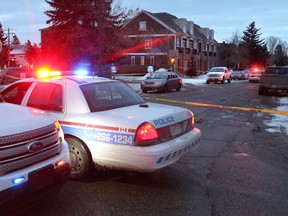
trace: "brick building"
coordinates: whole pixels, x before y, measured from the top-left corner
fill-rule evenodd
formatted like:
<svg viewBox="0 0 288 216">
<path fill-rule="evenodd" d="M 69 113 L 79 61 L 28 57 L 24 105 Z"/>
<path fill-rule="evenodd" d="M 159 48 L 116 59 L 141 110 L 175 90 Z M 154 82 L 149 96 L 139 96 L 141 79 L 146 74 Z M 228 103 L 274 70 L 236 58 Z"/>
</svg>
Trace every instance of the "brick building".
<svg viewBox="0 0 288 216">
<path fill-rule="evenodd" d="M 143 10 L 130 20 L 123 26 L 122 31 L 125 35 L 128 41 L 129 47 L 123 53 L 123 57 L 119 63 L 120 73 L 147 73 L 147 66 L 154 66 L 155 70 L 161 68 L 169 68 L 181 74 L 183 74 L 192 67 L 198 71 L 206 71 L 213 66 L 217 65 L 217 42 L 214 38 L 214 30 L 207 28 L 203 28 L 191 21 L 188 21 L 184 18 L 178 18 L 175 16 L 168 13 L 153 13 Z"/>
</svg>

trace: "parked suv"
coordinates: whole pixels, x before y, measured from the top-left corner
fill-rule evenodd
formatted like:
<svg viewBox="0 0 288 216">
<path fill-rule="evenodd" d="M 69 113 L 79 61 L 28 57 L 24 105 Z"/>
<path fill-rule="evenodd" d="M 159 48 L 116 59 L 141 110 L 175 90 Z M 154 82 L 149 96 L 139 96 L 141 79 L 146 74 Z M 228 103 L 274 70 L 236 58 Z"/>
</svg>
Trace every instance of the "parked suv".
<svg viewBox="0 0 288 216">
<path fill-rule="evenodd" d="M 208 71 L 207 76 L 206 83 L 209 84 L 211 82 L 219 82 L 224 83 L 226 79 L 227 80 L 229 84 L 231 81 L 231 71 L 226 67 L 213 67 Z"/>
<path fill-rule="evenodd" d="M 267 67 L 265 71 L 262 74 L 259 81 L 258 92 L 260 95 L 266 93 L 270 92 L 273 93 L 283 93 L 287 95 L 288 95 L 288 66 L 282 67 L 278 66 L 275 66 L 271 67 Z"/>
<path fill-rule="evenodd" d="M 27 208 L 23 203 L 28 202 L 26 195 L 34 199 L 41 196 L 52 188 L 57 187 L 67 181 L 70 175 L 70 162 L 68 146 L 59 123 L 52 115 L 39 110 L 3 102 L 0 102 L 0 117 L 1 121 L 0 128 L 0 210 L 2 215 L 10 215 L 16 211 L 16 207 Z M 20 207 L 15 204 L 21 204 Z"/>
</svg>

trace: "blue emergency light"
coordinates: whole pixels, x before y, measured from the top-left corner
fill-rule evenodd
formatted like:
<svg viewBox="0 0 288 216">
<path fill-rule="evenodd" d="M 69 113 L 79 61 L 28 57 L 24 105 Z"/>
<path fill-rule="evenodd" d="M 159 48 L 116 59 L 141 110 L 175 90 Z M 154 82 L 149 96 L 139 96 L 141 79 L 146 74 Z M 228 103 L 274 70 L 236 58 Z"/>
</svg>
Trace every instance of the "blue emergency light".
<svg viewBox="0 0 288 216">
<path fill-rule="evenodd" d="M 13 185 L 14 184 L 20 184 L 24 182 L 25 181 L 25 177 L 23 176 L 15 178 L 12 180 Z"/>
</svg>

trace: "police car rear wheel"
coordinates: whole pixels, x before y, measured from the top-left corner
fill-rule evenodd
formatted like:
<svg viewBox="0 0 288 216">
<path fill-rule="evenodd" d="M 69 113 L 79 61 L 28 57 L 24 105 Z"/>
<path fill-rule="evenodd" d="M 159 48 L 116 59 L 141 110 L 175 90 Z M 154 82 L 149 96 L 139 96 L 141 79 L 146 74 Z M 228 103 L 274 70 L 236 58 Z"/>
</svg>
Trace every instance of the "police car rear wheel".
<svg viewBox="0 0 288 216">
<path fill-rule="evenodd" d="M 92 163 L 90 154 L 86 146 L 79 140 L 75 138 L 67 137 L 65 138 L 69 145 L 70 158 L 71 164 L 71 171 L 70 178 L 75 180 L 78 179 L 85 177 L 89 172 Z"/>
</svg>

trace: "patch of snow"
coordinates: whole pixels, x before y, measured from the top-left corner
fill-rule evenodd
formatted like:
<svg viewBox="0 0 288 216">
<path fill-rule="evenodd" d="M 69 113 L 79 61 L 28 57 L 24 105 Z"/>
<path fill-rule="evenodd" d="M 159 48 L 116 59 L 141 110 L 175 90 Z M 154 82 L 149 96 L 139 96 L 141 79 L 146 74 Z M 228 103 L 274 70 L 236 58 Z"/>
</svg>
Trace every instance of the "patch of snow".
<svg viewBox="0 0 288 216">
<path fill-rule="evenodd" d="M 265 130 L 272 133 L 284 133 L 288 135 L 288 115 L 274 114 L 271 120 L 265 120 L 264 123 L 265 124 L 270 127 L 269 128 Z M 279 105 L 276 109 L 276 110 L 283 111 L 288 111 L 288 98 L 286 97 L 284 98 L 279 98 L 278 103 L 279 101 Z"/>
</svg>

